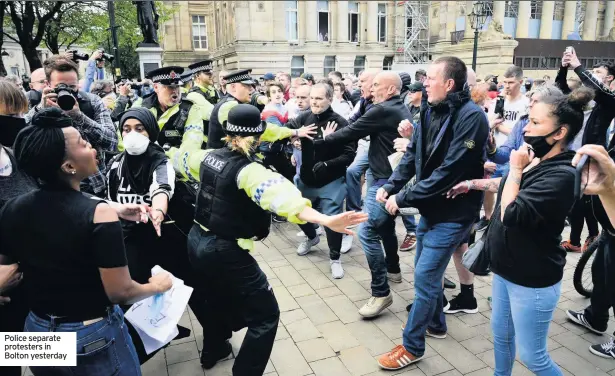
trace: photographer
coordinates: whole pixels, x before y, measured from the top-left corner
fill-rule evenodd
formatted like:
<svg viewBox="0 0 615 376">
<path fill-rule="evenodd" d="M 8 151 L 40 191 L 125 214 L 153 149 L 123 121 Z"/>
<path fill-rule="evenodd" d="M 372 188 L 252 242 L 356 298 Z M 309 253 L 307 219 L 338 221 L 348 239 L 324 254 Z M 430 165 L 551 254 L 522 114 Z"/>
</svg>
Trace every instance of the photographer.
<svg viewBox="0 0 615 376">
<path fill-rule="evenodd" d="M 72 118 L 74 127 L 79 130 L 83 138 L 91 144 L 96 149 L 99 171 L 83 181 L 82 190 L 100 197 L 105 193 L 106 186 L 105 171 L 105 152 L 112 152 L 116 151 L 118 140 L 109 112 L 105 107 L 101 99 L 94 95 L 78 90 L 78 68 L 76 64 L 62 56 L 53 56 L 43 63 L 48 87 L 44 87 L 41 103 L 31 109 L 24 117 L 29 124 L 34 114 L 45 108 L 54 107 L 62 109 L 64 113 Z M 75 103 L 71 109 L 61 108 L 60 104 L 71 101 Z"/>
<path fill-rule="evenodd" d="M 104 50 L 98 50 L 92 54 L 87 66 L 85 76 L 85 81 L 83 89 L 85 92 L 89 92 L 92 84 L 95 81 L 104 79 L 104 65 L 105 61 L 104 56 Z"/>
</svg>

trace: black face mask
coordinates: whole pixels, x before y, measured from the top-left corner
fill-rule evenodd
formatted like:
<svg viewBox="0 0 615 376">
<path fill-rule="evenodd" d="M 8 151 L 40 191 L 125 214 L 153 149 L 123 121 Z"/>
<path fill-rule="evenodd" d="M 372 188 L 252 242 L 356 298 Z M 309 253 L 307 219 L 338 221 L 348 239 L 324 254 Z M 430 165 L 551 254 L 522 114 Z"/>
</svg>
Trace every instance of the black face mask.
<svg viewBox="0 0 615 376">
<path fill-rule="evenodd" d="M 545 140 L 549 137 L 557 133 L 562 128 L 560 127 L 546 135 L 542 136 L 528 136 L 524 134 L 524 141 L 530 146 L 534 153 L 534 157 L 540 158 L 544 157 L 553 147 L 556 143 L 550 144 Z"/>
<path fill-rule="evenodd" d="M 16 138 L 17 134 L 26 126 L 26 122 L 24 118 L 20 118 L 16 117 L 0 115 L 0 145 L 8 147 L 12 147 Z"/>
</svg>

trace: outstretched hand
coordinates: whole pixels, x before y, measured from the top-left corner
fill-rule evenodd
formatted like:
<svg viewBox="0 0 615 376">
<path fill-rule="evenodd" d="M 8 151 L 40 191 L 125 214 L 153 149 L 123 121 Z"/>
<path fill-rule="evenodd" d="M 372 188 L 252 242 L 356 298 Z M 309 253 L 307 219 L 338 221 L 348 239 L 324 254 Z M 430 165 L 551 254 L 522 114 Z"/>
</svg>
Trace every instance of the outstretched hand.
<svg viewBox="0 0 615 376">
<path fill-rule="evenodd" d="M 368 213 L 348 211 L 334 216 L 329 216 L 325 223 L 323 225 L 336 232 L 345 234 L 354 235 L 353 231 L 346 227 L 359 224 L 367 221 L 368 217 Z"/>
<path fill-rule="evenodd" d="M 332 121 L 333 122 L 328 122 L 325 128 L 324 130 L 323 128 L 323 139 L 326 139 L 326 137 L 333 133 L 337 128 L 337 123 Z"/>
<path fill-rule="evenodd" d="M 446 193 L 447 198 L 451 199 L 452 198 L 453 199 L 460 195 L 468 193 L 470 189 L 470 185 L 468 181 L 464 181 L 457 184 Z"/>
<path fill-rule="evenodd" d="M 308 138 L 311 140 L 314 138 L 310 136 L 317 133 L 316 128 L 317 128 L 313 123 L 312 125 L 304 126 L 298 129 L 298 133 L 297 136 L 301 138 Z"/>
</svg>

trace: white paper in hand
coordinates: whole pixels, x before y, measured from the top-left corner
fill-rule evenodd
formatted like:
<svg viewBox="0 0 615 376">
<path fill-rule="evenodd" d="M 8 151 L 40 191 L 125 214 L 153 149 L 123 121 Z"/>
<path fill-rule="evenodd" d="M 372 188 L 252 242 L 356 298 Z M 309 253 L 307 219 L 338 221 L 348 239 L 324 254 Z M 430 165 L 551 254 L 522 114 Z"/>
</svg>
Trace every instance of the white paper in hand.
<svg viewBox="0 0 615 376">
<path fill-rule="evenodd" d="M 171 289 L 160 296 L 147 298 L 136 303 L 126 312 L 125 317 L 135 328 L 139 334 L 144 344 L 147 354 L 149 354 L 170 342 L 178 334 L 177 324 L 185 310 L 189 299 L 192 293 L 193 288 L 186 286 L 182 280 L 172 276 L 173 284 Z M 152 275 L 165 271 L 159 266 L 155 266 L 152 270 Z"/>
</svg>

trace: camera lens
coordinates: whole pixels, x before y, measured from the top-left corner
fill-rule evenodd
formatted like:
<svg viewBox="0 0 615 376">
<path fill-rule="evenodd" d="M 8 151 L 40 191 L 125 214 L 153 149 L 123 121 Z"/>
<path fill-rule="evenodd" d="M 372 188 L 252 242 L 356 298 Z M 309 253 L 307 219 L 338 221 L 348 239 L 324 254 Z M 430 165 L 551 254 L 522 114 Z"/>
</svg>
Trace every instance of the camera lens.
<svg viewBox="0 0 615 376">
<path fill-rule="evenodd" d="M 67 111 L 71 110 L 75 107 L 76 100 L 72 93 L 67 90 L 60 90 L 57 94 L 57 103 L 62 110 Z"/>
</svg>

